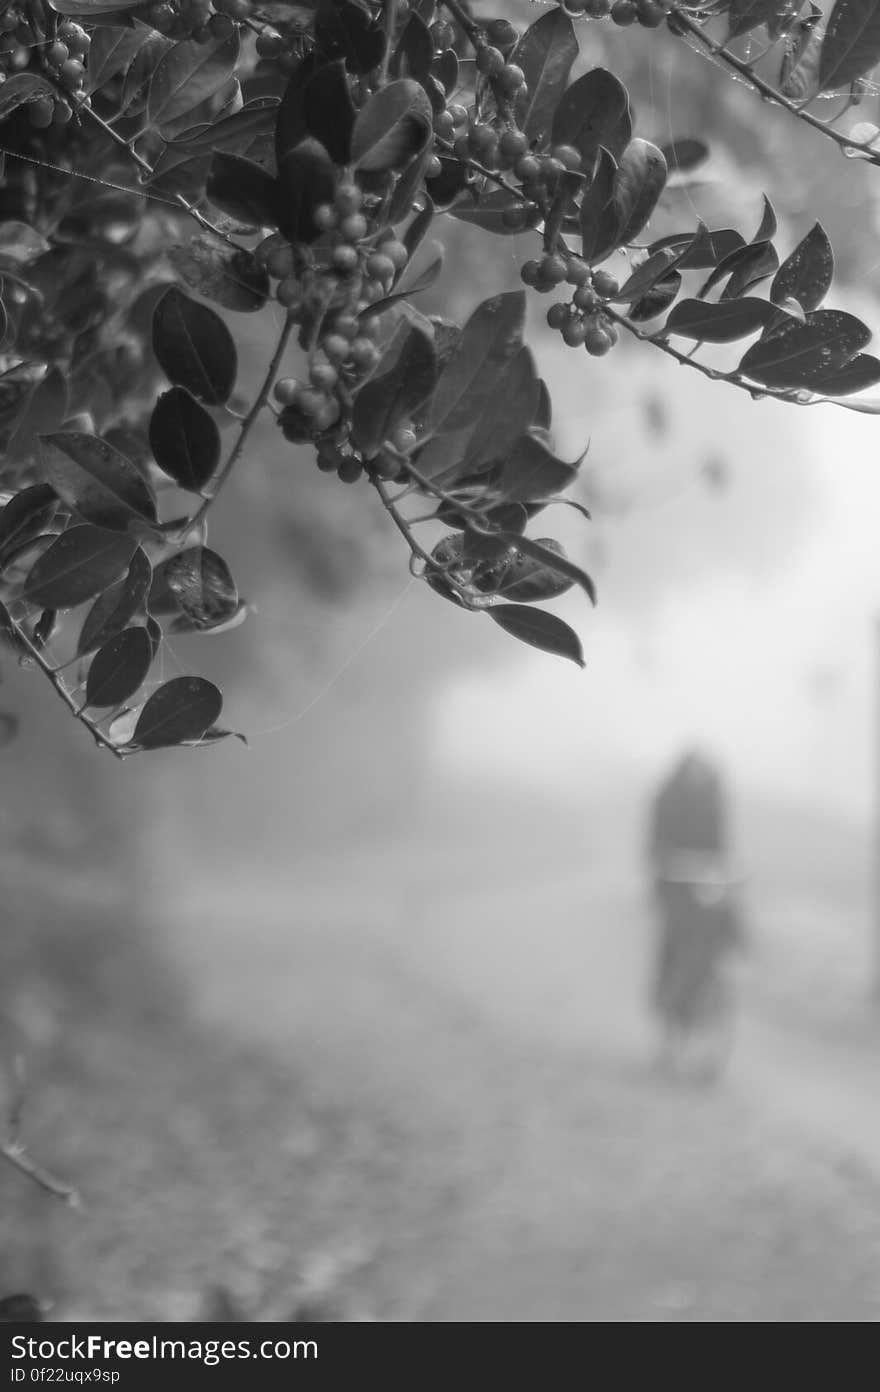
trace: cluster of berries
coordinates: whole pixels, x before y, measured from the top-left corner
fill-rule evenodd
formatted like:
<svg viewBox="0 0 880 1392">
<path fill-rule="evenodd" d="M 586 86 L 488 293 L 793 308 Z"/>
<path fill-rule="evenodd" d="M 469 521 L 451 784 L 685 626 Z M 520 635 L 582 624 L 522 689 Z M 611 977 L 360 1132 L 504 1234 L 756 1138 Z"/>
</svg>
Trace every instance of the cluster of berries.
<svg viewBox="0 0 880 1392">
<path fill-rule="evenodd" d="M 45 129 L 52 125 L 63 126 L 70 122 L 75 106 L 85 102 L 86 62 L 91 40 L 84 28 L 71 20 L 63 20 L 55 27 L 55 14 L 48 14 L 39 6 L 11 5 L 0 14 L 0 83 L 16 73 L 30 70 L 48 77 L 60 89 L 57 96 L 43 96 L 27 104 L 27 115 L 35 129 Z"/>
<path fill-rule="evenodd" d="M 221 40 L 231 37 L 237 25 L 244 23 L 251 16 L 252 6 L 251 0 L 159 0 L 144 11 L 143 19 L 161 34 L 178 41 L 189 39 L 202 43 Z"/>
<path fill-rule="evenodd" d="M 592 270 L 580 259 L 573 257 L 567 259 L 557 254 L 546 254 L 542 259 L 529 261 L 523 266 L 521 274 L 525 283 L 540 292 L 548 292 L 565 281 L 574 287 L 570 302 L 555 302 L 547 312 L 547 321 L 550 327 L 560 332 L 567 347 L 584 347 L 592 356 L 604 356 L 617 341 L 618 335 L 616 326 L 606 311 L 607 302 L 617 294 L 619 286 L 615 277 L 603 270 Z"/>
</svg>

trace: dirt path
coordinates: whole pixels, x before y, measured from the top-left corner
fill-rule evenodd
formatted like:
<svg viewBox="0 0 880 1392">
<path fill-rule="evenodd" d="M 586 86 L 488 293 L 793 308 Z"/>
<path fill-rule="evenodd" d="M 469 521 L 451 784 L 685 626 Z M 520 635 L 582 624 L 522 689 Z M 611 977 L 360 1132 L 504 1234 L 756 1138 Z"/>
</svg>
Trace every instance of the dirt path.
<svg viewBox="0 0 880 1392">
<path fill-rule="evenodd" d="M 446 886 L 440 900 L 412 875 L 403 885 L 391 866 L 351 863 L 290 885 L 262 884 L 257 904 L 228 884 L 205 898 L 177 903 L 167 945 L 190 982 L 198 1015 L 307 1069 L 333 1104 L 366 1101 L 406 1130 L 418 1166 L 407 1182 L 419 1192 L 420 1231 L 391 1243 L 370 1280 L 379 1317 L 408 1319 L 677 1320 L 876 1319 L 880 1310 L 880 1134 L 871 1061 L 862 1048 L 851 1059 L 746 1012 L 729 1083 L 716 1096 L 668 1089 L 651 1072 L 640 994 L 645 968 L 644 913 L 637 895 L 623 893 L 615 866 L 603 876 L 489 887 L 483 882 Z M 827 1245 L 839 1248 L 841 1229 L 859 1233 L 834 1281 L 827 1278 Z"/>
</svg>

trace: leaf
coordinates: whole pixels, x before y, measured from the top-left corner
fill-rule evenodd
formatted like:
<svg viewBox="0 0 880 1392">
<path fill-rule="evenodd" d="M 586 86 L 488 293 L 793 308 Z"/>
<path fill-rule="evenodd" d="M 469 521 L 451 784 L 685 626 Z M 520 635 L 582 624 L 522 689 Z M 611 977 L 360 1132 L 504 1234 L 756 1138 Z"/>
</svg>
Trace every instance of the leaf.
<svg viewBox="0 0 880 1392">
<path fill-rule="evenodd" d="M 142 7 L 143 0 L 57 0 L 57 4 L 53 1 L 52 9 L 59 14 L 74 17 L 80 16 L 90 20 L 94 20 L 109 13 L 123 13 L 127 11 Z"/>
<path fill-rule="evenodd" d="M 611 155 L 603 149 L 592 182 L 583 196 L 579 216 L 582 244 L 582 256 L 591 264 L 603 259 L 615 248 L 618 223 L 617 210 L 613 202 L 613 194 L 616 165 Z"/>
<path fill-rule="evenodd" d="M 191 300 L 173 285 L 165 292 L 154 311 L 152 334 L 154 352 L 160 365 L 172 383 L 186 388 L 209 405 L 222 405 L 228 400 L 234 385 L 237 369 L 237 356 L 234 342 L 226 325 L 214 311 Z"/>
<path fill-rule="evenodd" d="M 315 209 L 323 204 L 332 203 L 336 186 L 336 170 L 327 152 L 321 144 L 312 138 L 307 138 L 298 143 L 280 162 L 278 174 L 278 222 L 280 229 L 290 241 L 308 244 L 316 239 L 321 233 L 314 220 Z"/>
<path fill-rule="evenodd" d="M 182 743 L 201 739 L 209 728 L 214 725 L 222 710 L 222 697 L 220 691 L 209 681 L 196 677 L 178 677 L 167 682 L 154 691 L 145 704 L 138 719 L 132 738 L 132 744 L 146 750 L 178 745 Z"/>
<path fill-rule="evenodd" d="M 494 489 L 506 502 L 526 502 L 562 491 L 570 485 L 577 476 L 577 465 L 566 463 L 556 458 L 546 444 L 535 436 L 526 434 L 521 436 L 513 445 L 503 464 L 500 477 Z"/>
<path fill-rule="evenodd" d="M 318 70 L 322 61 L 318 53 L 313 51 L 301 59 L 289 78 L 276 113 L 275 130 L 275 143 L 276 165 L 279 169 L 283 160 L 309 133 L 306 124 L 304 110 L 304 94 L 307 83 Z"/>
<path fill-rule="evenodd" d="M 11 498 L 0 513 L 0 563 L 5 553 L 10 553 L 24 543 L 45 532 L 52 521 L 58 505 L 58 498 L 53 489 L 46 484 L 38 484 L 23 489 Z"/>
<path fill-rule="evenodd" d="M 214 154 L 205 192 L 209 200 L 229 216 L 249 226 L 261 227 L 274 226 L 277 220 L 277 181 L 259 165 L 241 155 L 222 151 Z"/>
<path fill-rule="evenodd" d="M 100 24 L 92 32 L 88 56 L 87 83 L 89 93 L 95 93 L 128 68 L 141 46 L 146 42 L 149 31 L 144 28 L 134 28 L 105 24 Z"/>
<path fill-rule="evenodd" d="M 431 393 L 436 381 L 437 372 L 436 357 L 432 340 L 425 332 L 414 327 L 401 326 L 402 345 L 388 371 L 382 371 L 382 364 L 355 396 L 352 422 L 353 436 L 358 446 L 368 457 L 374 455 L 401 422 L 410 418 L 415 410 Z"/>
<path fill-rule="evenodd" d="M 548 549 L 543 543 L 511 531 L 503 531 L 493 534 L 498 541 L 510 546 L 539 562 L 555 574 L 567 578 L 584 590 L 592 604 L 596 604 L 596 591 L 591 577 L 578 566 L 564 555 Z"/>
<path fill-rule="evenodd" d="M 659 316 L 667 310 L 679 293 L 682 283 L 682 276 L 678 270 L 673 270 L 661 280 L 656 282 L 654 286 L 638 300 L 630 305 L 628 317 L 635 322 L 643 322 Z"/>
<path fill-rule="evenodd" d="M 787 0 L 732 0 L 729 12 L 729 38 L 738 37 L 773 20 L 779 13 L 788 8 Z"/>
<path fill-rule="evenodd" d="M 859 392 L 880 381 L 880 360 L 871 355 L 860 353 L 831 374 L 819 379 L 813 389 L 827 396 L 837 397 Z"/>
<path fill-rule="evenodd" d="M 265 306 L 270 287 L 268 273 L 251 251 L 242 248 L 236 249 L 209 233 L 199 233 L 192 237 L 188 244 L 169 247 L 167 255 L 175 270 L 188 287 L 225 308 L 238 312 L 256 312 Z"/>
<path fill-rule="evenodd" d="M 662 331 L 662 335 L 676 334 L 697 340 L 715 343 L 731 342 L 764 328 L 777 314 L 777 308 L 766 301 L 751 296 L 742 299 L 710 303 L 697 299 L 686 299 L 678 303 L 671 312 Z"/>
<path fill-rule="evenodd" d="M 102 528 L 125 531 L 134 523 L 156 523 L 156 505 L 151 489 L 141 472 L 108 442 L 94 435 L 76 432 L 59 432 L 40 437 L 45 443 L 54 447 L 45 463 L 45 474 L 58 496 L 85 521 Z"/>
<path fill-rule="evenodd" d="M 670 142 L 662 147 L 662 153 L 666 161 L 668 173 L 677 172 L 686 173 L 697 167 L 709 158 L 710 152 L 709 148 L 703 140 L 694 138 L 683 138 Z"/>
<path fill-rule="evenodd" d="M 616 237 L 618 245 L 626 245 L 632 242 L 648 221 L 665 186 L 667 172 L 665 159 L 659 148 L 648 141 L 637 139 L 631 141 L 620 160 L 613 182 L 613 201 L 617 214 L 618 224 Z"/>
<path fill-rule="evenodd" d="M 571 20 L 560 7 L 540 16 L 522 35 L 508 60 L 522 69 L 526 84 L 526 95 L 517 99 L 516 112 L 518 125 L 532 141 L 542 145 L 549 135 L 554 113 L 567 84 L 571 70 L 580 49 Z"/>
<path fill-rule="evenodd" d="M 124 629 L 144 605 L 152 579 L 152 567 L 144 551 L 139 546 L 135 551 L 125 577 L 117 581 L 100 594 L 87 614 L 80 631 L 77 646 L 77 655 L 81 657 L 102 646 L 117 633 Z"/>
<path fill-rule="evenodd" d="M 428 429 L 450 431 L 474 421 L 486 407 L 500 375 L 522 346 L 525 312 L 525 292 L 517 291 L 498 295 L 484 301 L 468 319 L 454 354 L 445 364 L 428 406 L 426 424 Z"/>
<path fill-rule="evenodd" d="M 475 202 L 470 194 L 463 198 L 449 209 L 449 215 L 494 234 L 509 237 L 520 231 L 532 231 L 526 227 L 512 228 L 505 220 L 505 215 L 522 207 L 522 200 L 513 193 L 505 189 L 497 189 L 483 195 Z"/>
<path fill-rule="evenodd" d="M 161 578 L 173 596 L 179 609 L 196 629 L 206 630 L 225 622 L 238 613 L 240 605 L 237 588 L 225 561 L 215 552 L 206 547 L 197 546 L 186 549 L 174 556 L 162 567 Z"/>
<path fill-rule="evenodd" d="M 821 224 L 817 222 L 780 267 L 770 288 L 770 299 L 777 304 L 788 298 L 795 299 L 805 311 L 812 311 L 818 308 L 831 285 L 834 269 L 834 257 L 830 242 Z"/>
<path fill-rule="evenodd" d="M 629 303 L 637 301 L 669 274 L 679 260 L 681 253 L 672 248 L 663 248 L 649 256 L 630 276 L 612 298 L 614 302 Z"/>
<path fill-rule="evenodd" d="M 362 74 L 367 73 L 381 64 L 386 46 L 386 38 L 381 28 L 373 25 L 372 17 L 361 5 L 350 0 L 318 0 L 315 18 L 315 34 L 320 48 L 331 56 L 342 55 L 350 72 Z"/>
<path fill-rule="evenodd" d="M 114 582 L 129 564 L 135 545 L 134 539 L 123 533 L 109 531 L 89 525 L 76 525 L 60 535 L 38 559 L 26 578 L 20 597 L 37 607 L 62 610 L 73 608 L 93 598 Z"/>
<path fill-rule="evenodd" d="M 425 148 L 432 131 L 433 115 L 430 103 L 422 87 L 410 79 L 399 79 L 380 89 L 372 95 L 358 113 L 351 136 L 351 158 L 356 167 L 366 173 L 400 169 Z"/>
<path fill-rule="evenodd" d="M 144 627 L 130 627 L 117 634 L 98 650 L 91 662 L 87 676 L 84 709 L 91 707 L 114 707 L 129 699 L 140 687 L 145 679 L 153 660 L 153 652 L 149 636 Z"/>
<path fill-rule="evenodd" d="M 220 433 L 215 421 L 203 407 L 182 387 L 174 387 L 159 396 L 152 413 L 149 428 L 150 445 L 157 465 L 182 488 L 198 493 L 212 477 L 219 463 L 221 450 Z"/>
<path fill-rule="evenodd" d="M 827 23 L 819 66 L 819 87 L 825 91 L 843 87 L 870 71 L 880 59 L 880 0 L 836 0 Z"/>
<path fill-rule="evenodd" d="M 524 346 L 512 359 L 498 379 L 494 390 L 468 442 L 460 472 L 465 476 L 487 470 L 496 460 L 505 458 L 517 439 L 526 433 L 535 422 L 539 410 L 540 388 L 532 353 Z"/>
<path fill-rule="evenodd" d="M 563 94 L 554 113 L 552 125 L 552 144 L 571 144 L 580 152 L 585 170 L 591 171 L 602 147 L 617 160 L 621 159 L 632 137 L 632 124 L 627 90 L 613 74 L 602 68 L 596 68 L 577 79 Z"/>
<path fill-rule="evenodd" d="M 38 450 L 38 438 L 41 433 L 56 429 L 67 415 L 67 383 L 59 367 L 54 366 L 31 391 L 6 448 L 6 454 L 10 460 L 23 459 L 32 455 Z"/>
<path fill-rule="evenodd" d="M 305 85 L 302 99 L 303 117 L 307 132 L 324 146 L 333 161 L 340 166 L 347 165 L 351 157 L 351 145 L 356 113 L 345 72 L 344 62 L 338 61 L 318 69 Z"/>
<path fill-rule="evenodd" d="M 21 72 L 12 74 L 0 87 L 0 123 L 4 122 L 18 107 L 45 97 L 55 98 L 55 88 L 46 79 L 31 72 Z"/>
<path fill-rule="evenodd" d="M 422 81 L 428 76 L 434 63 L 435 45 L 430 31 L 425 23 L 417 14 L 411 13 L 406 21 L 395 52 L 395 62 L 403 64 L 403 75 Z M 457 74 L 457 56 L 453 50 L 445 50 L 452 53 Z M 452 90 L 448 85 L 445 90 Z"/>
<path fill-rule="evenodd" d="M 227 37 L 206 45 L 189 39 L 175 44 L 163 55 L 152 76 L 147 99 L 147 117 L 151 125 L 161 130 L 191 112 L 225 85 L 235 70 L 239 55 L 239 40 L 237 27 Z"/>
<path fill-rule="evenodd" d="M 544 564 L 525 554 L 516 548 L 509 548 L 499 564 L 478 580 L 480 589 L 494 593 L 512 603 L 534 603 L 558 597 L 567 592 L 575 584 L 572 579 L 548 568 Z M 538 544 L 560 556 L 565 555 L 562 545 L 553 538 L 539 538 Z"/>
<path fill-rule="evenodd" d="M 27 223 L 15 220 L 3 220 L 0 224 L 0 265 L 22 267 L 50 250 L 50 244 L 44 236 Z"/>
<path fill-rule="evenodd" d="M 804 323 L 793 320 L 771 331 L 749 349 L 737 369 L 755 381 L 773 388 L 804 387 L 820 391 L 822 378 L 836 372 L 867 345 L 871 338 L 870 331 L 858 318 L 841 311 L 818 310 L 807 314 Z"/>
<path fill-rule="evenodd" d="M 546 652 L 568 658 L 582 668 L 585 664 L 582 647 L 578 636 L 570 626 L 556 616 L 543 610 L 536 610 L 520 604 L 501 604 L 486 610 L 490 618 L 507 633 L 525 643 Z"/>
<path fill-rule="evenodd" d="M 810 17 L 798 21 L 785 41 L 785 51 L 781 65 L 779 84 L 782 95 L 796 102 L 806 102 L 815 97 L 820 89 L 819 68 L 822 51 L 822 31 L 816 28 L 816 17 L 821 18 L 821 11 L 814 7 L 815 13 Z"/>
<path fill-rule="evenodd" d="M 172 41 L 157 33 L 149 33 L 144 42 L 135 55 L 126 72 L 121 95 L 118 101 L 119 111 L 132 116 L 140 113 L 145 109 L 147 97 L 152 77 L 164 56 L 173 46 Z"/>
</svg>

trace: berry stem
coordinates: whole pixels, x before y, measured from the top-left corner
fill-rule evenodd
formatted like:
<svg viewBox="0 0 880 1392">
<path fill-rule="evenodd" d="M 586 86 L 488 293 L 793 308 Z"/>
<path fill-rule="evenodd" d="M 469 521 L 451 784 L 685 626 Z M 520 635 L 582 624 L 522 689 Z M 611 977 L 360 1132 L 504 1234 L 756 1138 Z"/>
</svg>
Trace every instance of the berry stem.
<svg viewBox="0 0 880 1392">
<path fill-rule="evenodd" d="M 398 0 L 384 0 L 384 29 L 387 40 L 379 72 L 379 86 L 382 87 L 387 84 L 392 46 L 392 39 L 396 30 L 398 10 Z"/>
<path fill-rule="evenodd" d="M 449 12 L 457 22 L 472 43 L 478 42 L 481 36 L 480 26 L 471 19 L 460 5 L 457 0 L 440 0 L 440 2 Z"/>
</svg>

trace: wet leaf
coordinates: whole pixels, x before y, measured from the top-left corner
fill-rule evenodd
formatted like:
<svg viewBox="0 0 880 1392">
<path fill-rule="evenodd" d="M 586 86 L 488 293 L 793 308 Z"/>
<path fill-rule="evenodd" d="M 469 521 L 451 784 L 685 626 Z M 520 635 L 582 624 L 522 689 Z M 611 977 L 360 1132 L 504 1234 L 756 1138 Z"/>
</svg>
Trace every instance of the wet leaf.
<svg viewBox="0 0 880 1392">
<path fill-rule="evenodd" d="M 244 248 L 236 249 L 210 234 L 200 233 L 191 238 L 188 244 L 169 247 L 168 257 L 180 277 L 190 289 L 227 309 L 239 312 L 254 312 L 262 309 L 266 302 L 270 287 L 268 273 L 251 252 Z"/>
<path fill-rule="evenodd" d="M 222 697 L 220 691 L 209 681 L 196 677 L 179 677 L 167 682 L 152 693 L 141 711 L 132 738 L 132 743 L 142 749 L 154 749 L 178 745 L 188 741 L 200 740 L 208 729 L 215 724 L 222 710 Z"/>
<path fill-rule="evenodd" d="M 20 597 L 39 608 L 63 610 L 73 608 L 93 598 L 111 585 L 129 565 L 136 542 L 126 534 L 108 531 L 89 525 L 76 525 L 60 535 L 38 559 L 26 578 Z"/>
<path fill-rule="evenodd" d="M 59 497 L 86 522 L 98 527 L 126 531 L 134 523 L 154 523 L 156 519 L 156 503 L 149 485 L 141 472 L 107 441 L 96 436 L 77 432 L 57 432 L 40 438 L 51 447 L 44 464 L 46 477 Z"/>
<path fill-rule="evenodd" d="M 234 385 L 237 369 L 237 356 L 234 341 L 223 320 L 212 310 L 191 300 L 175 287 L 169 287 L 156 306 L 153 317 L 153 348 L 160 365 L 173 384 L 185 387 L 209 405 L 222 405 L 229 398 Z"/>
<path fill-rule="evenodd" d="M 748 350 L 737 369 L 758 383 L 775 388 L 803 387 L 820 391 L 822 379 L 835 373 L 869 343 L 871 335 L 866 326 L 854 316 L 840 311 L 818 310 L 806 315 L 804 323 L 793 320 L 769 332 Z"/>
<path fill-rule="evenodd" d="M 770 288 L 770 297 L 773 302 L 779 304 L 787 298 L 794 298 L 805 312 L 817 309 L 827 293 L 832 281 L 834 269 L 834 257 L 830 242 L 821 224 L 817 222 L 780 267 Z"/>
<path fill-rule="evenodd" d="M 58 498 L 53 489 L 46 484 L 38 484 L 23 489 L 11 498 L 0 513 L 0 560 L 23 544 L 45 532 L 51 523 L 58 506 Z"/>
<path fill-rule="evenodd" d="M 182 488 L 198 493 L 214 475 L 220 459 L 221 445 L 219 429 L 210 414 L 182 387 L 175 387 L 159 396 L 151 417 L 149 429 L 150 445 L 157 465 Z"/>
<path fill-rule="evenodd" d="M 450 431 L 474 421 L 486 407 L 502 372 L 522 347 L 525 310 L 524 292 L 518 291 L 499 295 L 482 302 L 467 321 L 453 356 L 446 362 L 427 408 L 426 429 Z"/>
<path fill-rule="evenodd" d="M 571 20 L 559 7 L 539 17 L 521 36 L 508 61 L 522 68 L 526 83 L 526 95 L 517 100 L 516 109 L 518 124 L 531 140 L 543 143 L 549 135 L 555 110 L 567 85 L 572 66 L 578 56 L 579 46 Z"/>
<path fill-rule="evenodd" d="M 129 699 L 140 687 L 145 679 L 153 660 L 153 652 L 149 636 L 143 627 L 130 627 L 117 634 L 98 650 L 91 663 L 87 677 L 84 709 L 91 707 L 114 707 Z"/>
<path fill-rule="evenodd" d="M 716 343 L 731 342 L 763 329 L 777 314 L 776 306 L 752 296 L 741 299 L 711 303 L 696 299 L 686 299 L 678 303 L 671 312 L 662 331 L 662 335 L 675 334 L 701 341 Z"/>
<path fill-rule="evenodd" d="M 211 202 L 229 216 L 248 226 L 260 227 L 275 226 L 277 219 L 277 186 L 275 178 L 258 164 L 239 154 L 219 151 L 214 154 L 206 187 L 206 195 Z"/>
<path fill-rule="evenodd" d="M 147 102 L 147 117 L 151 124 L 161 130 L 176 122 L 223 88 L 233 73 L 239 56 L 238 27 L 230 35 L 212 43 L 201 44 L 191 39 L 176 43 L 166 51 L 152 75 Z"/>
<path fill-rule="evenodd" d="M 629 97 L 626 89 L 613 74 L 602 68 L 596 68 L 577 79 L 565 92 L 558 104 L 552 121 L 552 144 L 571 144 L 580 152 L 585 170 L 591 171 L 601 148 L 607 150 L 617 162 L 621 160 L 632 136 L 632 121 L 629 108 Z"/>
<path fill-rule="evenodd" d="M 867 73 L 880 61 L 880 3 L 876 0 L 836 0 L 827 22 L 819 65 L 819 87 L 825 91 L 841 88 Z"/>
<path fill-rule="evenodd" d="M 355 166 L 367 174 L 401 169 L 426 146 L 432 132 L 433 114 L 430 103 L 422 87 L 410 79 L 399 79 L 374 93 L 358 113 L 351 136 L 351 157 Z"/>
<path fill-rule="evenodd" d="M 203 630 L 213 628 L 237 615 L 239 611 L 239 598 L 237 588 L 225 561 L 215 552 L 206 547 L 196 546 L 184 550 L 171 558 L 157 574 L 173 597 L 179 610 L 194 627 Z"/>
<path fill-rule="evenodd" d="M 77 645 L 77 656 L 83 656 L 101 647 L 129 624 L 131 620 L 144 606 L 152 580 L 152 567 L 144 551 L 139 546 L 131 559 L 126 576 L 108 587 L 96 600 L 86 616 L 81 629 Z"/>
<path fill-rule="evenodd" d="M 368 457 L 374 455 L 384 441 L 390 438 L 399 424 L 411 418 L 415 410 L 431 393 L 437 376 L 436 357 L 432 340 L 423 330 L 402 325 L 398 335 L 403 341 L 396 352 L 392 343 L 393 359 L 388 370 L 384 370 L 381 362 L 377 371 L 355 396 L 352 423 L 354 440 Z"/>
<path fill-rule="evenodd" d="M 336 186 L 336 169 L 325 148 L 313 138 L 306 138 L 292 148 L 279 164 L 278 177 L 278 223 L 281 231 L 293 242 L 312 243 L 321 233 L 314 220 L 315 211 L 322 204 L 332 203 Z"/>
</svg>

